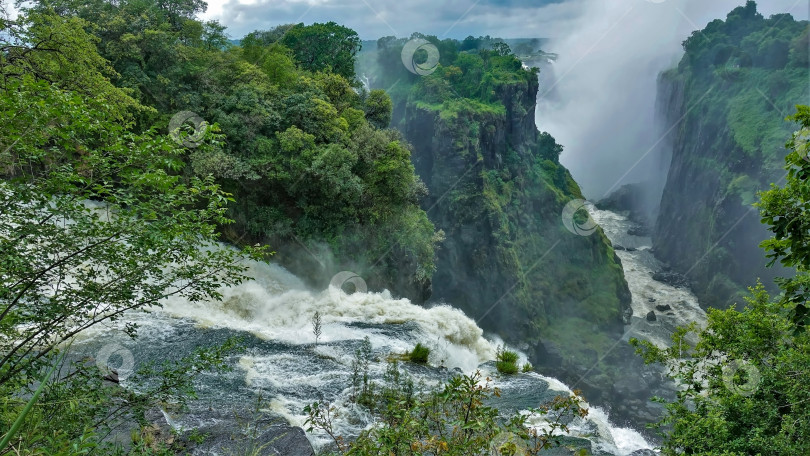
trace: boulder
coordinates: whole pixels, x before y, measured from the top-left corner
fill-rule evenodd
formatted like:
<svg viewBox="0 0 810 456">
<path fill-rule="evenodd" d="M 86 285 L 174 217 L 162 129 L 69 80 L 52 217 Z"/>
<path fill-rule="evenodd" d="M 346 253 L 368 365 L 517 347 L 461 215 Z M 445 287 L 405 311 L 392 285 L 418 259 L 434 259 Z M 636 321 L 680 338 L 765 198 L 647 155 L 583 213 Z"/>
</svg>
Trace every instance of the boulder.
<svg viewBox="0 0 810 456">
<path fill-rule="evenodd" d="M 646 316 L 646 320 L 650 322 L 653 322 L 657 320 L 657 318 L 654 312 L 655 311 L 649 311 Z"/>
<path fill-rule="evenodd" d="M 671 306 L 667 304 L 659 304 L 654 307 L 660 312 L 664 312 L 672 310 Z"/>
<path fill-rule="evenodd" d="M 675 287 L 686 287 L 689 285 L 689 281 L 685 275 L 674 272 L 662 271 L 653 273 L 652 278 L 657 281 L 668 284 Z"/>
</svg>

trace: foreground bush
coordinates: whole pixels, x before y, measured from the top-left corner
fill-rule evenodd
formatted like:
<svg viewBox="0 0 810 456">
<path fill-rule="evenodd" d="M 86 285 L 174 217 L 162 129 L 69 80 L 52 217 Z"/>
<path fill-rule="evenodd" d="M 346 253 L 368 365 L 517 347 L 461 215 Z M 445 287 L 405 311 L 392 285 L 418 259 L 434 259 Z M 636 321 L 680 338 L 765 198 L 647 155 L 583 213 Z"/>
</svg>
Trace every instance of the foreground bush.
<svg viewBox="0 0 810 456">
<path fill-rule="evenodd" d="M 335 431 L 335 409 L 328 404 L 316 402 L 305 409 L 309 416 L 306 422 L 309 433 L 317 429 L 329 435 L 334 440 L 334 448 L 340 455 L 363 456 L 386 456 L 394 454 L 399 456 L 440 455 L 455 456 L 509 454 L 535 455 L 558 444 L 559 436 L 554 436 L 555 431 L 569 432 L 562 418 L 573 416 L 585 417 L 588 412 L 582 407 L 583 399 L 577 395 L 555 398 L 552 402 L 529 412 L 545 415 L 548 425 L 541 430 L 527 427 L 527 415 L 518 415 L 504 420 L 497 409 L 486 405 L 494 398 L 500 396 L 500 391 L 493 387 L 489 378 L 483 378 L 480 372 L 454 377 L 439 389 L 420 393 L 413 390 L 413 382 L 392 363 L 385 377 L 385 384 L 375 387 L 373 399 L 367 403 L 376 421 L 371 428 L 361 433 L 356 440 L 350 441 Z"/>
</svg>

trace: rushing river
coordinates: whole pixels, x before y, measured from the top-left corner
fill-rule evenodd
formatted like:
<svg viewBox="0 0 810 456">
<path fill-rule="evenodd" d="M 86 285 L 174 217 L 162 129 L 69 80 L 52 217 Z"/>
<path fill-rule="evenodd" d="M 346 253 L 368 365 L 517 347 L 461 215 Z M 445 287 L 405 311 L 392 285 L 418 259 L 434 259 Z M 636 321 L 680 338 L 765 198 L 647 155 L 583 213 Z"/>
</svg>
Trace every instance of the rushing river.
<svg viewBox="0 0 810 456">
<path fill-rule="evenodd" d="M 337 287 L 312 291 L 288 271 L 274 264 L 251 263 L 249 273 L 253 280 L 223 291 L 223 301 L 193 303 L 172 297 L 158 311 L 131 313 L 127 319 L 139 324 L 139 339 L 130 340 L 114 325 L 95 330 L 82 341 L 81 351 L 92 355 L 115 343 L 131 353 L 136 365 L 145 361 L 171 359 L 191 352 L 197 346 L 214 344 L 234 335 L 245 336 L 247 351 L 232 360 L 233 372 L 202 376 L 199 380 L 200 399 L 192 402 L 189 412 L 164 414 L 173 427 L 185 429 L 227 425 L 233 428 L 236 411 L 248 409 L 262 397 L 261 410 L 292 425 L 303 426 L 306 416 L 303 407 L 315 401 L 327 401 L 337 408 L 336 432 L 351 438 L 370 425 L 370 417 L 349 401 L 353 355 L 366 337 L 370 340 L 375 361 L 370 366 L 371 377 L 380 382 L 391 354 L 403 354 L 420 341 L 432 348 L 428 367 L 402 364 L 418 385 L 435 386 L 459 372 L 471 374 L 478 370 L 494 379 L 503 394 L 494 405 L 506 414 L 540 406 L 555 396 L 571 392 L 558 380 L 532 373 L 499 378 L 492 363 L 499 340 L 486 336 L 473 320 L 448 305 L 425 308 L 391 296 L 388 292 L 347 294 Z M 650 274 L 660 266 L 649 252 L 649 239 L 627 235 L 631 223 L 618 214 L 589 207 L 593 216 L 613 242 L 631 250 L 619 251 L 633 296 L 634 323 L 632 335 L 664 344 L 673 326 L 705 317 L 690 292 L 652 280 Z M 574 448 L 587 448 L 597 455 L 627 455 L 652 446 L 635 430 L 613 426 L 603 409 L 591 406 L 588 418 L 572 422 L 570 446 L 549 454 L 573 454 Z M 316 347 L 310 320 L 316 310 L 322 315 L 323 332 Z M 327 435 L 315 432 L 306 435 L 316 451 L 331 442 Z M 655 323 L 644 320 L 645 313 L 665 303 L 673 310 L 662 313 Z M 543 426 L 542 420 L 532 416 L 532 425 Z"/>
<path fill-rule="evenodd" d="M 663 266 L 654 256 L 651 249 L 652 243 L 649 237 L 630 234 L 637 226 L 625 216 L 610 211 L 600 210 L 589 204 L 587 208 L 593 219 L 600 226 L 616 248 L 616 252 L 621 260 L 625 276 L 632 295 L 632 303 L 633 315 L 631 323 L 626 332 L 626 339 L 632 337 L 647 340 L 661 347 L 669 345 L 671 341 L 670 336 L 676 327 L 695 322 L 702 326 L 706 321 L 705 311 L 700 307 L 696 296 L 687 287 L 677 287 L 652 279 L 653 274 L 662 270 Z M 645 317 L 652 311 L 656 317 L 654 321 L 650 321 Z"/>
</svg>

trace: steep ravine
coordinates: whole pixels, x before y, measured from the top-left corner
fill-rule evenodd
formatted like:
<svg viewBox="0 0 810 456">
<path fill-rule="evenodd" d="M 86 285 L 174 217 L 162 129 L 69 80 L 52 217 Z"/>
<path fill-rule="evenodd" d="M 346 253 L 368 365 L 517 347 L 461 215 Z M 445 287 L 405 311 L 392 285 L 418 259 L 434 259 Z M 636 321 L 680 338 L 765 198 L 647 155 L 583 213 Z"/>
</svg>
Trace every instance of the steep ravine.
<svg viewBox="0 0 810 456">
<path fill-rule="evenodd" d="M 630 292 L 622 272 L 621 262 L 600 228 L 585 237 L 568 231 L 563 224 L 563 209 L 571 200 L 583 198 L 578 185 L 558 160 L 558 147 L 551 136 L 539 133 L 533 116 L 538 85 L 536 79 L 499 85 L 495 89 L 504 111 L 482 109 L 472 103 L 433 105 L 410 100 L 405 108 L 403 125 L 406 137 L 412 144 L 416 172 L 429 187 L 430 198 L 422 204 L 432 222 L 447 235 L 437 254 L 437 271 L 433 278 L 432 302 L 452 302 L 484 327 L 524 350 L 541 371 L 575 383 L 596 403 L 610 400 L 612 385 L 622 368 L 603 356 L 619 337 L 630 316 Z"/>
<path fill-rule="evenodd" d="M 741 302 L 745 289 L 760 280 L 772 290 L 774 277 L 788 275 L 788 271 L 766 267 L 766 259 L 758 244 L 769 236 L 753 205 L 757 200 L 757 192 L 767 189 L 770 183 L 784 183 L 783 159 L 787 152 L 784 145 L 796 125 L 783 119 L 795 111 L 795 105 L 807 103 L 809 98 L 807 48 L 808 21 L 796 21 L 789 15 L 779 15 L 766 19 L 758 13 L 752 1 L 730 13 L 725 21 L 717 20 L 685 42 L 685 55 L 678 66 L 659 77 L 658 103 L 667 127 L 674 126 L 671 141 L 671 162 L 653 233 L 655 256 L 671 265 L 676 272 L 686 274 L 703 307 L 722 307 Z"/>
</svg>

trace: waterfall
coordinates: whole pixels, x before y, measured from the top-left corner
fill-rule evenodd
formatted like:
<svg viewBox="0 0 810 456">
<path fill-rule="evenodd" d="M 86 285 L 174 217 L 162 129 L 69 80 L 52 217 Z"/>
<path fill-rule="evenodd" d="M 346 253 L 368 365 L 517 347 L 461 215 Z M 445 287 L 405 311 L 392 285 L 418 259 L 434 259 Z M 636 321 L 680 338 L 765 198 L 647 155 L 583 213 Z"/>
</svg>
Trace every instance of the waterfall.
<svg viewBox="0 0 810 456">
<path fill-rule="evenodd" d="M 168 298 L 161 308 L 148 312 L 133 312 L 124 319 L 138 324 L 140 337 L 133 342 L 121 333 L 122 322 L 109 327 L 94 329 L 82 342 L 82 349 L 91 353 L 102 344 L 118 343 L 133 353 L 136 364 L 148 360 L 162 360 L 233 335 L 247 335 L 247 350 L 233 361 L 233 371 L 227 374 L 205 375 L 199 381 L 200 399 L 193 402 L 188 413 L 167 416 L 174 427 L 186 429 L 224 425 L 231 408 L 249 406 L 259 393 L 266 400 L 265 411 L 295 426 L 303 426 L 306 418 L 304 407 L 315 401 L 327 401 L 339 411 L 335 431 L 349 437 L 355 436 L 372 423 L 370 415 L 350 401 L 351 365 L 355 351 L 366 337 L 370 340 L 375 361 L 370 364 L 370 376 L 377 381 L 382 378 L 391 355 L 404 354 L 419 342 L 432 348 L 428 367 L 403 364 L 402 368 L 420 385 L 436 387 L 458 373 L 472 374 L 477 370 L 494 379 L 494 385 L 503 391 L 496 405 L 503 414 L 524 413 L 526 409 L 538 407 L 560 394 L 571 394 L 570 389 L 557 380 L 534 373 L 519 374 L 509 377 L 499 377 L 492 362 L 500 340 L 486 336 L 481 328 L 461 311 L 445 304 L 427 308 L 391 296 L 388 291 L 346 294 L 342 289 L 309 290 L 300 279 L 278 265 L 248 262 L 250 280 L 238 286 L 221 290 L 222 300 L 218 302 L 193 302 L 177 297 Z M 607 454 L 624 455 L 650 446 L 637 431 L 611 426 L 605 411 L 591 406 L 589 417 L 571 423 L 571 435 Z M 316 347 L 310 319 L 317 310 L 322 318 L 322 334 Z M 307 435 L 315 449 L 321 448 L 331 442 L 327 435 L 314 432 Z M 531 417 L 532 426 L 543 427 L 543 418 Z"/>
</svg>

